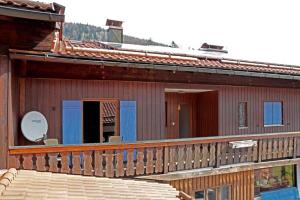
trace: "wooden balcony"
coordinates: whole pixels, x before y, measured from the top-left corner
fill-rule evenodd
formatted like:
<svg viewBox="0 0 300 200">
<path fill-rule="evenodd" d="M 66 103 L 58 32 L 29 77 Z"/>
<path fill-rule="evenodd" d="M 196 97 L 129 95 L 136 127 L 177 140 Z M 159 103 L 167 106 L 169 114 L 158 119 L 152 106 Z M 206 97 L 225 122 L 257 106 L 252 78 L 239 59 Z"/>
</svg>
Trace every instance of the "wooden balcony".
<svg viewBox="0 0 300 200">
<path fill-rule="evenodd" d="M 90 175 L 108 177 L 127 177 L 160 174 L 164 174 L 171 172 L 212 167 L 213 168 L 218 168 L 222 166 L 243 163 L 267 163 L 273 161 L 281 161 L 295 159 L 300 155 L 299 147 L 300 136 L 300 132 L 292 133 L 264 134 L 237 136 L 226 136 L 167 140 L 151 141 L 143 141 L 135 143 L 108 144 L 95 144 L 44 146 L 25 146 L 11 147 L 9 151 L 9 167 L 14 167 L 18 169 L 22 169 L 63 173 Z M 244 140 L 252 140 L 257 142 L 257 145 L 248 147 L 236 148 L 232 148 L 232 142 Z"/>
</svg>

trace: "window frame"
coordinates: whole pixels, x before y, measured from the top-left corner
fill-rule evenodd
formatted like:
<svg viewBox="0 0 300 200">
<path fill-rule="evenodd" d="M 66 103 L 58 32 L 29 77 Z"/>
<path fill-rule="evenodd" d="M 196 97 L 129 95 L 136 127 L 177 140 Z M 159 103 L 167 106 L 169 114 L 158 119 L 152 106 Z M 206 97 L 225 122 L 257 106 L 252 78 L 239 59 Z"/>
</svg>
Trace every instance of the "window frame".
<svg viewBox="0 0 300 200">
<path fill-rule="evenodd" d="M 271 100 L 267 100 L 269 101 L 264 101 L 263 104 L 263 126 L 266 127 L 275 127 L 284 126 L 284 120 L 283 115 L 284 117 L 283 108 L 284 110 L 283 106 L 284 107 L 283 105 L 283 101 L 277 100 L 278 101 L 274 100 L 275 101 Z M 273 107 L 275 103 L 280 103 L 281 107 L 281 123 L 277 124 L 279 123 L 273 123 L 274 114 L 273 111 Z M 266 120 L 265 105 L 267 103 L 271 103 L 272 105 L 272 115 L 271 113 L 272 123 L 270 124 L 266 124 L 265 121 Z"/>
<path fill-rule="evenodd" d="M 95 102 L 99 102 L 100 104 L 100 112 L 103 112 L 103 103 L 109 102 L 116 103 L 117 108 L 116 109 L 115 126 L 115 132 L 114 136 L 120 136 L 120 100 L 121 102 L 120 98 L 103 98 L 99 97 L 101 98 L 82 98 L 81 100 L 82 104 L 85 102 L 91 102 L 89 101 Z M 103 122 L 103 118 L 100 118 L 100 144 L 105 143 L 103 138 L 104 132 Z M 82 114 L 82 128 L 84 127 L 83 116 L 83 111 Z M 82 137 L 84 137 L 84 131 L 82 131 Z"/>
<path fill-rule="evenodd" d="M 222 200 L 222 196 L 220 195 L 222 195 L 221 190 L 223 187 L 228 187 L 228 192 L 229 198 L 230 200 L 232 196 L 231 192 L 232 194 L 232 185 L 230 184 L 225 184 L 227 185 L 223 185 L 215 187 L 210 187 L 206 188 L 198 189 L 192 191 L 193 196 L 192 196 L 195 200 L 195 196 L 196 192 L 203 192 L 204 194 L 204 200 L 208 200 L 208 191 L 209 189 L 214 190 L 215 190 L 216 194 L 216 200 Z"/>
<path fill-rule="evenodd" d="M 247 129 L 249 125 L 248 120 L 248 102 L 246 101 L 241 101 L 239 102 L 238 103 L 238 125 L 239 129 Z M 245 105 L 245 126 L 241 126 L 240 121 L 241 116 L 240 113 L 240 105 L 243 104 Z"/>
</svg>

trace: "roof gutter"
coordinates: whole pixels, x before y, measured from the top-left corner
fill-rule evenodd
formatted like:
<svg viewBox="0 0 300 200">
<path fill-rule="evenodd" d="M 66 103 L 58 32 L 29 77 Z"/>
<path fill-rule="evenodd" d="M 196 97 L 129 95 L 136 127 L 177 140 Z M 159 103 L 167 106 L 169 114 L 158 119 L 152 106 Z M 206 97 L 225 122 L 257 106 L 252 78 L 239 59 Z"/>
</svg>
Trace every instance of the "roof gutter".
<svg viewBox="0 0 300 200">
<path fill-rule="evenodd" d="M 38 11 L 32 10 L 21 9 L 17 8 L 4 6 L 0 6 L 0 15 L 2 15 L 12 17 L 23 18 L 28 19 L 45 21 L 54 22 L 64 22 L 65 18 L 66 17 L 62 14 L 59 14 L 55 13 Z"/>
<path fill-rule="evenodd" d="M 55 54 L 49 53 L 51 54 L 43 53 L 37 54 L 23 53 L 11 52 L 9 57 L 13 60 L 25 60 L 32 61 L 51 62 L 55 62 L 71 64 L 94 65 L 117 67 L 135 68 L 160 70 L 171 71 L 177 72 L 175 71 L 185 72 L 219 74 L 230 75 L 245 76 L 249 77 L 270 78 L 278 79 L 295 80 L 300 81 L 300 75 L 292 75 L 275 73 L 257 72 L 237 70 L 227 69 L 223 69 L 207 67 L 201 67 L 184 65 L 177 65 L 155 64 L 151 63 L 131 62 L 118 61 L 114 60 L 93 59 L 89 58 L 90 59 L 79 57 L 67 56 L 63 56 Z"/>
</svg>

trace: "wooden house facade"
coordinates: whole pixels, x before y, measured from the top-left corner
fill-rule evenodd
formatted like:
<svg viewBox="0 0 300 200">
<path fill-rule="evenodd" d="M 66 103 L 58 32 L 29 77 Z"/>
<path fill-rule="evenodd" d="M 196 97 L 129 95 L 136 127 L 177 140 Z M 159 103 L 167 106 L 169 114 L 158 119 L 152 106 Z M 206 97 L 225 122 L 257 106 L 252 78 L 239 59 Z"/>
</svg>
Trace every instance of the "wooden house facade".
<svg viewBox="0 0 300 200">
<path fill-rule="evenodd" d="M 162 51 L 132 48 L 113 43 L 64 40 L 62 36 L 64 16 L 64 7 L 57 4 L 41 4 L 29 1 L 25 7 L 15 3 L 0 3 L 0 62 L 0 168 L 12 167 L 42 171 L 112 177 L 136 177 L 167 182 L 192 198 L 213 200 L 234 199 L 252 199 L 267 191 L 280 188 L 296 188 L 297 166 L 300 154 L 299 138 L 300 134 L 300 69 L 296 66 L 240 60 L 226 59 L 214 56 L 188 54 L 171 50 L 167 48 Z M 59 144 L 50 146 L 37 142 L 31 142 L 23 136 L 20 125 L 24 115 L 31 111 L 38 111 L 44 115 L 48 123 L 47 138 L 56 139 Z M 116 144 L 108 141 L 111 136 L 120 136 L 121 142 Z M 247 146 L 239 146 L 242 141 L 248 141 Z"/>
</svg>

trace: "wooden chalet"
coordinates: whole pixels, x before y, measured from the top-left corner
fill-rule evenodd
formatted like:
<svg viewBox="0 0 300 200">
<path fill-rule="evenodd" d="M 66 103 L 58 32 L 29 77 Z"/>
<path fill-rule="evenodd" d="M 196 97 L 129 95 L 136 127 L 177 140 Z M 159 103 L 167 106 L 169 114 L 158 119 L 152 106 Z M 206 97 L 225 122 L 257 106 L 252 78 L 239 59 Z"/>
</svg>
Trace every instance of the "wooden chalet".
<svg viewBox="0 0 300 200">
<path fill-rule="evenodd" d="M 0 0 L 0 168 L 13 168 L 46 172 L 63 173 L 114 178 L 118 177 L 137 178 L 169 183 L 178 190 L 187 194 L 184 198 L 190 198 L 210 200 L 245 200 L 257 198 L 268 199 L 268 195 L 274 194 L 278 196 L 293 191 L 297 194 L 297 165 L 300 161 L 300 68 L 296 66 L 223 58 L 222 54 L 226 52 L 220 46 L 204 44 L 200 50 L 184 52 L 176 48 L 140 46 L 122 44 L 122 22 L 109 20 L 109 42 L 93 41 L 72 41 L 63 39 L 64 7 L 57 4 L 49 4 L 23 0 Z M 45 145 L 41 142 L 30 142 L 23 136 L 20 126 L 23 116 L 30 111 L 39 111 L 46 117 L 49 127 L 46 138 L 57 140 L 58 145 Z"/>
</svg>

